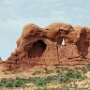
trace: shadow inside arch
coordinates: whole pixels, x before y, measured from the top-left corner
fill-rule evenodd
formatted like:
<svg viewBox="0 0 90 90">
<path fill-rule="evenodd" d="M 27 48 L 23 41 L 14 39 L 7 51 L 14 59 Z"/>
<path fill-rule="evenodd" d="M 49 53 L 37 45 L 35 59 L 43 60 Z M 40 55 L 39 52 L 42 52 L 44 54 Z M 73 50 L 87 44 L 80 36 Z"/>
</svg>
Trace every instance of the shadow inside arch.
<svg viewBox="0 0 90 90">
<path fill-rule="evenodd" d="M 42 56 L 42 55 L 46 49 L 46 45 L 47 46 L 44 42 L 45 41 L 39 40 L 35 42 L 34 42 L 31 48 L 30 47 L 28 54 L 29 52 L 29 57 L 31 58 L 38 57 Z"/>
</svg>

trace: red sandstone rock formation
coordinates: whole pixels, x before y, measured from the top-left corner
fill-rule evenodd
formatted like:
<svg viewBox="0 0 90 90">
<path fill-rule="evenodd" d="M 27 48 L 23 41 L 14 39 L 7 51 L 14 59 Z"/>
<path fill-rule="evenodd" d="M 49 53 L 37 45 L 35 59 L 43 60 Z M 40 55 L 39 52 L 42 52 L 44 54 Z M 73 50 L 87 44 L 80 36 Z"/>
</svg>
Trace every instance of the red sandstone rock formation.
<svg viewBox="0 0 90 90">
<path fill-rule="evenodd" d="M 53 65 L 51 66 L 55 65 L 70 66 L 74 66 L 81 65 L 90 64 L 90 28 L 84 27 L 74 27 L 68 24 L 58 23 L 54 23 L 44 28 L 41 28 L 33 24 L 29 24 L 24 27 L 21 37 L 18 39 L 17 43 L 17 47 L 16 49 L 7 60 L 3 63 L 5 71 L 6 70 L 22 70 L 29 69 L 34 66 L 40 65 L 44 65 L 48 66 Z"/>
</svg>

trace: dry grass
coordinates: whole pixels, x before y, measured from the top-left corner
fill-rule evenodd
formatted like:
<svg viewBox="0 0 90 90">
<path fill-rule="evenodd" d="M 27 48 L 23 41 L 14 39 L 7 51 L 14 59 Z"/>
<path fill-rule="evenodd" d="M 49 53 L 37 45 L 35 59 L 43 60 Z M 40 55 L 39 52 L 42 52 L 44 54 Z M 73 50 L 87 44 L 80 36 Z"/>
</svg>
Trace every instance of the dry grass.
<svg viewBox="0 0 90 90">
<path fill-rule="evenodd" d="M 44 86 L 39 86 L 41 87 L 34 85 L 36 84 L 31 83 L 27 83 L 25 86 L 17 88 L 9 88 L 1 87 L 0 90 L 90 90 L 90 72 L 89 70 L 86 74 L 85 72 L 85 76 L 87 76 L 87 79 L 83 80 L 74 80 L 76 81 L 73 80 L 72 82 L 62 83 L 56 82 L 58 81 L 51 82 Z M 35 67 L 28 71 L 22 71 L 24 72 L 19 71 L 15 73 L 9 72 L 4 73 L 4 72 L 1 71 L 2 69 L 1 67 L 0 69 L 0 80 L 3 78 L 8 78 L 6 79 L 11 78 L 17 78 L 15 77 L 26 78 L 24 79 L 31 77 L 43 77 L 54 76 L 58 74 L 59 72 L 57 71 L 61 69 L 60 68 L 59 66 L 50 66 L 46 69 L 49 70 L 54 71 L 50 73 L 46 73 L 45 68 L 47 67 Z M 67 67 L 66 70 L 68 70 Z M 48 70 L 47 72 L 49 72 Z M 65 89 L 66 88 L 68 89 Z"/>
</svg>

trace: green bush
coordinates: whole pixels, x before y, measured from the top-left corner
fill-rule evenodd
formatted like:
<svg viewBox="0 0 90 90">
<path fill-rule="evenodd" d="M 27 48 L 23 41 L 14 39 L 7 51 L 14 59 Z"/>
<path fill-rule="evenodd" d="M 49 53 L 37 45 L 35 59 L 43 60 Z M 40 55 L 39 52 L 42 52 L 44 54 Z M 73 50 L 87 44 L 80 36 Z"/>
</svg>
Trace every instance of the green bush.
<svg viewBox="0 0 90 90">
<path fill-rule="evenodd" d="M 51 76 L 47 76 L 49 77 L 45 77 L 36 79 L 36 81 L 34 83 L 38 86 L 42 86 L 46 85 L 51 82 L 52 78 Z"/>
<path fill-rule="evenodd" d="M 60 75 L 56 76 L 54 76 L 52 77 L 53 81 L 57 81 L 61 83 L 63 83 L 69 81 L 69 77 Z"/>
<path fill-rule="evenodd" d="M 73 70 L 69 70 L 66 74 L 66 76 L 67 76 L 74 79 L 78 79 L 82 78 L 82 76 L 80 72 L 78 71 Z"/>
<path fill-rule="evenodd" d="M 65 72 L 61 70 L 56 70 L 57 75 L 61 75 L 64 76 L 65 74 Z"/>
<path fill-rule="evenodd" d="M 47 83 L 47 81 L 43 78 L 39 78 L 41 79 L 36 80 L 35 84 L 38 86 L 46 85 Z"/>
<path fill-rule="evenodd" d="M 60 84 L 61 82 L 65 82 L 69 81 L 69 77 L 65 76 L 59 76 L 58 81 L 59 79 Z"/>
<path fill-rule="evenodd" d="M 23 79 L 17 78 L 15 79 L 2 79 L 0 83 L 0 86 L 5 87 L 21 87 L 25 85 L 25 83 L 27 83 L 26 79 Z"/>
<path fill-rule="evenodd" d="M 5 87 L 13 87 L 13 85 L 12 82 L 13 84 L 13 79 L 7 79 L 9 80 L 5 79 L 2 79 L 0 83 L 0 86 Z"/>
<path fill-rule="evenodd" d="M 13 87 L 21 87 L 25 85 L 26 81 L 25 79 L 16 78 L 13 82 Z"/>
<path fill-rule="evenodd" d="M 31 77 L 28 79 L 29 83 L 34 83 L 41 78 L 39 77 Z"/>
<path fill-rule="evenodd" d="M 53 77 L 51 76 L 47 76 L 49 77 L 30 77 L 29 80 L 30 83 L 33 83 L 38 86 L 42 86 L 46 85 L 51 82 Z"/>
</svg>

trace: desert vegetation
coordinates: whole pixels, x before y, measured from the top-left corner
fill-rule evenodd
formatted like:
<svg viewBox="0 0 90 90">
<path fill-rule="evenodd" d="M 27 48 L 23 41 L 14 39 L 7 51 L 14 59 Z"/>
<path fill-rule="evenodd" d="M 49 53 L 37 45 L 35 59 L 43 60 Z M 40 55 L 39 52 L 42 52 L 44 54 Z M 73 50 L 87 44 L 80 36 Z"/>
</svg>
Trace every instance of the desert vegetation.
<svg viewBox="0 0 90 90">
<path fill-rule="evenodd" d="M 72 69 L 63 67 L 55 66 L 55 69 L 54 70 L 46 68 L 46 67 L 41 71 L 37 70 L 39 71 L 34 71 L 32 74 L 33 77 L 25 78 L 18 77 L 14 78 L 1 78 L 0 83 L 0 88 L 3 90 L 11 90 L 9 89 L 13 90 L 11 89 L 20 90 L 18 89 L 23 90 L 90 90 L 90 78 L 85 75 L 86 73 L 90 71 L 90 65 L 86 65 L 88 66 L 84 67 L 81 69 L 77 68 L 79 69 Z M 39 76 L 38 77 L 38 73 L 40 75 L 41 74 L 42 76 L 41 77 Z M 47 76 L 45 76 L 43 78 L 43 74 Z"/>
</svg>

